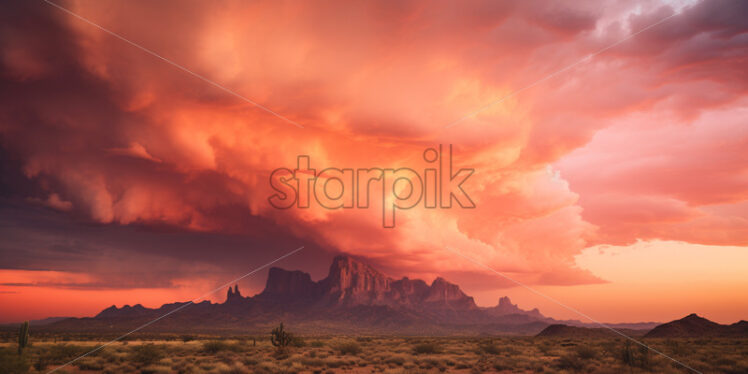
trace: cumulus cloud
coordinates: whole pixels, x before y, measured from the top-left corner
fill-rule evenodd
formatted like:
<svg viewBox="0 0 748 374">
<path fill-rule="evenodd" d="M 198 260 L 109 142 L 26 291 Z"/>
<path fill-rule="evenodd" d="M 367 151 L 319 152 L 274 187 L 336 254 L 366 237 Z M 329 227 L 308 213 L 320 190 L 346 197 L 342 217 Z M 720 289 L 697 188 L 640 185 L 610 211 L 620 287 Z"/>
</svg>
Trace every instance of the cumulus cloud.
<svg viewBox="0 0 748 374">
<path fill-rule="evenodd" d="M 413 1 L 386 5 L 378 2 L 300 3 L 273 2 L 141 3 L 74 1 L 63 5 L 115 32 L 304 125 L 301 130 L 53 7 L 22 2 L 4 4 L 1 34 L 3 77 L 0 132 L 2 147 L 20 163 L 24 176 L 36 186 L 32 197 L 95 222 L 120 225 L 168 226 L 196 232 L 244 235 L 270 244 L 272 234 L 366 257 L 395 272 L 417 274 L 476 271 L 442 248 L 456 247 L 498 269 L 527 274 L 529 284 L 579 284 L 603 281 L 574 264 L 574 257 L 590 244 L 656 238 L 725 244 L 745 244 L 745 221 L 728 213 L 730 206 L 745 203 L 745 139 L 736 107 L 745 93 L 746 23 L 730 9 L 743 3 L 701 2 L 684 9 L 670 21 L 533 88 L 471 116 L 449 130 L 443 127 L 676 11 L 650 1 L 603 4 L 599 2 L 545 6 L 512 2 L 428 3 Z M 425 147 L 454 143 L 456 163 L 478 170 L 465 187 L 476 202 L 477 209 L 399 211 L 396 229 L 382 229 L 379 210 L 276 210 L 267 203 L 269 172 L 278 167 L 295 167 L 297 155 L 310 154 L 314 167 L 425 167 L 420 157 Z M 637 113 L 649 113 L 649 125 L 635 124 Z M 729 233 L 715 239 L 711 234 L 721 229 Z M 723 118 L 701 114 L 717 110 Z M 697 131 L 688 126 L 698 117 Z M 702 208 L 719 203 L 724 209 Z"/>
</svg>

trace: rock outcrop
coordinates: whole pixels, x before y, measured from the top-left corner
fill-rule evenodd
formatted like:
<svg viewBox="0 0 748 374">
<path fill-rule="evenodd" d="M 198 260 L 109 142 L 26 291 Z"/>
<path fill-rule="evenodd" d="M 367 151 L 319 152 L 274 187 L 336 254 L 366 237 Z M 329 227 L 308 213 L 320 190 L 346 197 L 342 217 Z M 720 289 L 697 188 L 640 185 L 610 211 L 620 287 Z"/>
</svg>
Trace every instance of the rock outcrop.
<svg viewBox="0 0 748 374">
<path fill-rule="evenodd" d="M 254 296 L 243 296 L 237 284 L 227 290 L 225 302 L 217 304 L 206 301 L 184 307 L 186 303 L 166 304 L 156 309 L 145 308 L 141 305 L 107 308 L 94 318 L 70 319 L 53 324 L 60 328 L 85 329 L 113 331 L 129 329 L 162 316 L 167 315 L 151 328 L 163 331 L 199 330 L 202 326 L 205 332 L 247 331 L 253 328 L 283 321 L 296 326 L 308 326 L 308 330 L 314 332 L 358 331 L 423 334 L 428 333 L 464 333 L 470 329 L 478 333 L 495 332 L 522 333 L 537 333 L 549 324 L 549 320 L 536 311 L 523 311 L 506 298 L 501 299 L 498 306 L 493 308 L 479 308 L 473 298 L 464 293 L 458 285 L 438 276 L 430 285 L 419 279 L 402 278 L 395 279 L 386 275 L 369 265 L 350 256 L 338 256 L 333 259 L 326 277 L 315 282 L 308 273 L 281 269 L 276 267 L 270 269 L 263 291 Z"/>
</svg>

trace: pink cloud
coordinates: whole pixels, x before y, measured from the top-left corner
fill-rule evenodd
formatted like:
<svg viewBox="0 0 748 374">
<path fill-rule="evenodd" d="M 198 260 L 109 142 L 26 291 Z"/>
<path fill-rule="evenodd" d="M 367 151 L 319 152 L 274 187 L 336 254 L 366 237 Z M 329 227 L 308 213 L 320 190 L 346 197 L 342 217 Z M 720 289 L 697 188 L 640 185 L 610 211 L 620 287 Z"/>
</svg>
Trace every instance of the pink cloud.
<svg viewBox="0 0 748 374">
<path fill-rule="evenodd" d="M 746 201 L 744 101 L 745 89 L 746 25 L 717 4 L 702 2 L 686 9 L 669 22 L 532 89 L 486 109 L 446 131 L 443 127 L 572 63 L 673 12 L 649 1 L 614 5 L 615 15 L 598 2 L 541 7 L 503 2 L 477 2 L 465 5 L 406 2 L 390 8 L 375 2 L 309 4 L 274 2 L 214 4 L 207 9 L 181 4 L 177 14 L 168 3 L 127 4 L 78 1 L 68 4 L 74 11 L 305 126 L 299 130 L 273 116 L 53 8 L 40 11 L 39 18 L 51 20 L 46 28 L 23 34 L 6 26 L 4 64 L 9 71 L 0 127 L 4 147 L 21 159 L 28 177 L 91 220 L 117 224 L 170 225 L 199 231 L 240 232 L 253 229 L 220 214 L 232 208 L 288 228 L 294 235 L 334 249 L 370 257 L 385 266 L 407 272 L 474 271 L 474 267 L 441 250 L 446 246 L 457 248 L 499 269 L 528 273 L 527 282 L 547 284 L 599 283 L 601 279 L 575 266 L 573 258 L 592 243 L 616 243 L 655 238 L 722 244 L 745 244 L 745 218 L 707 206 L 742 204 Z M 382 229 L 379 211 L 277 210 L 267 204 L 269 172 L 276 167 L 294 167 L 297 155 L 310 154 L 315 167 L 422 167 L 421 151 L 437 144 L 454 144 L 457 163 L 478 170 L 467 188 L 477 204 L 476 210 L 403 210 L 396 230 Z M 59 45 L 45 45 L 44 33 L 58 35 Z"/>
</svg>

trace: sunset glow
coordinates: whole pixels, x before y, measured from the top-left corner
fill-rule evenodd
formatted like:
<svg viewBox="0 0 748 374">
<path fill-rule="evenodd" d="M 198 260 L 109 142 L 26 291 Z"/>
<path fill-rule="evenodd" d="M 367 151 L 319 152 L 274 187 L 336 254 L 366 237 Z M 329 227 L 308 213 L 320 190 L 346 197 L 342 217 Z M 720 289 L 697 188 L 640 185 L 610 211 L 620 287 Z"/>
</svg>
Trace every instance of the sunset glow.
<svg viewBox="0 0 748 374">
<path fill-rule="evenodd" d="M 452 253 L 447 247 L 605 322 L 666 321 L 697 312 L 716 322 L 733 323 L 748 316 L 748 25 L 745 2 L 691 1 L 473 2 L 299 2 L 295 1 L 143 2 L 79 0 L 58 2 L 74 13 L 154 53 L 162 59 L 44 2 L 16 2 L 0 13 L 0 171 L 0 323 L 63 316 L 92 316 L 110 305 L 141 304 L 151 307 L 191 300 L 295 248 L 306 248 L 275 266 L 309 272 L 316 281 L 324 277 L 332 257 L 343 252 L 366 260 L 392 277 L 445 278 L 460 285 L 481 306 L 495 305 L 502 295 L 554 318 L 583 319 L 574 313 Z M 370 208 L 328 209 L 321 207 L 279 209 L 270 204 L 272 170 L 296 167 L 299 156 L 308 155 L 314 168 L 412 168 L 426 178 L 424 150 L 452 145 L 454 167 L 476 170 L 462 186 L 476 207 L 427 208 L 427 202 L 396 211 L 396 226 L 383 228 L 382 196 L 373 194 Z M 261 292 L 268 270 L 240 281 L 246 295 Z M 223 302 L 224 289 L 207 299 Z"/>
</svg>

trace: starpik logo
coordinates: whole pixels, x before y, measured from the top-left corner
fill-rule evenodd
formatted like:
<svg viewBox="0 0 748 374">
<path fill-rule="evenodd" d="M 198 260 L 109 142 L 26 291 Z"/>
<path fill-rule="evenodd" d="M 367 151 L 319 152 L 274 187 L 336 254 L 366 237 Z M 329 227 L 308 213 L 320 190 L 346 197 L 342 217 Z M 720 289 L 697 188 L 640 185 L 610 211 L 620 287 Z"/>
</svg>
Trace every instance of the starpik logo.
<svg viewBox="0 0 748 374">
<path fill-rule="evenodd" d="M 286 168 L 276 168 L 270 175 L 270 187 L 276 192 L 268 198 L 269 204 L 278 209 L 309 209 L 314 201 L 319 206 L 326 209 L 368 209 L 373 198 L 381 197 L 382 223 L 385 228 L 395 228 L 396 211 L 411 209 L 422 204 L 427 209 L 449 209 L 453 207 L 453 202 L 462 209 L 475 208 L 475 204 L 462 187 L 475 170 L 471 168 L 461 168 L 453 172 L 452 155 L 452 146 L 444 147 L 440 144 L 438 148 L 427 148 L 423 153 L 423 161 L 435 167 L 425 167 L 421 173 L 411 168 L 406 167 L 396 168 L 327 168 L 318 172 L 311 167 L 311 158 L 307 155 L 298 155 L 297 160 L 297 167 L 293 170 Z"/>
</svg>

